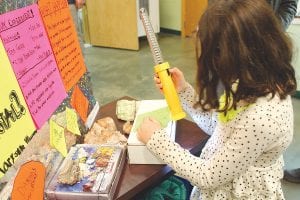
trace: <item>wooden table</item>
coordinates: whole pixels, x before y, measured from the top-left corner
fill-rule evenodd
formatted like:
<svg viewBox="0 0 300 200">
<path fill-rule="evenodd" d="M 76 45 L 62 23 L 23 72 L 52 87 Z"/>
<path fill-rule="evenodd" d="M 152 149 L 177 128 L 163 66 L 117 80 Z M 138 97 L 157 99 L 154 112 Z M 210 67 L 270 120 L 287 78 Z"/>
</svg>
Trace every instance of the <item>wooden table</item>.
<svg viewBox="0 0 300 200">
<path fill-rule="evenodd" d="M 158 184 L 174 173 L 174 171 L 167 165 L 129 165 L 126 159 L 124 168 L 117 187 L 116 192 L 114 198 L 120 200 L 131 199 L 135 196 L 151 186 Z M 205 144 L 209 136 L 203 131 L 194 123 L 185 119 L 177 121 L 176 132 L 176 142 L 184 148 L 189 150 L 192 154 L 198 154 L 201 150 Z M 118 120 L 115 113 L 116 111 L 116 103 L 119 99 L 100 107 L 100 110 L 98 114 L 97 119 L 105 117 L 112 117 L 114 120 L 119 131 L 123 129 L 122 128 L 124 121 Z M 132 97 L 123 97 L 120 99 L 125 99 L 132 100 Z"/>
</svg>

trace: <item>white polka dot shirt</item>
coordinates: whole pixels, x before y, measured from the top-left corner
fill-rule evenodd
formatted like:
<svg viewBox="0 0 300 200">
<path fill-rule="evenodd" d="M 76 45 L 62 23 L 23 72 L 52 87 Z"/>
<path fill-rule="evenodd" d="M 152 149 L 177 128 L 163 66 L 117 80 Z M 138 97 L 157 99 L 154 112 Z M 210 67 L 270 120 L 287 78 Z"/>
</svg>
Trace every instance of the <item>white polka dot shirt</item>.
<svg viewBox="0 0 300 200">
<path fill-rule="evenodd" d="M 203 149 L 200 157 L 196 157 L 175 143 L 171 142 L 164 129 L 156 131 L 148 142 L 147 147 L 158 156 L 172 167 L 178 175 L 188 180 L 195 186 L 191 195 L 190 199 L 213 200 L 229 200 L 240 199 L 238 200 L 258 199 L 267 200 L 284 199 L 280 181 L 283 175 L 283 163 L 282 154 L 291 142 L 293 134 L 293 110 L 290 96 L 284 100 L 280 100 L 278 95 L 271 99 L 270 96 L 260 98 L 252 105 L 237 114 L 231 121 L 225 122 L 218 121 L 217 113 L 213 112 L 204 112 L 199 108 L 197 109 L 193 108 L 195 101 L 195 90 L 189 85 L 186 89 L 179 94 L 184 108 L 202 130 L 211 135 L 209 140 Z"/>
</svg>

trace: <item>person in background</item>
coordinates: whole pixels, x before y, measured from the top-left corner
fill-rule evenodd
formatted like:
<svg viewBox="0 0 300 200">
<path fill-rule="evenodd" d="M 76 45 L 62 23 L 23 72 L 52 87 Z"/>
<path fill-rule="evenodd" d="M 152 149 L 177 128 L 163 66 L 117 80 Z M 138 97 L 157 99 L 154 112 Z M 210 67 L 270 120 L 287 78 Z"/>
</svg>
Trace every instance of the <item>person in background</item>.
<svg viewBox="0 0 300 200">
<path fill-rule="evenodd" d="M 285 170 L 284 173 L 284 180 L 294 183 L 300 183 L 300 168 L 295 168 L 297 169 Z"/>
<path fill-rule="evenodd" d="M 296 83 L 295 72 L 291 64 L 292 58 L 292 43 L 279 22 L 270 6 L 263 0 L 217 0 L 211 2 L 199 22 L 197 36 L 197 85 L 196 90 L 186 81 L 182 72 L 176 68 L 172 68 L 170 72 L 184 109 L 203 130 L 211 136 L 202 151 L 201 156 L 197 157 L 170 140 L 164 128 L 153 118 L 146 118 L 138 129 L 138 138 L 156 155 L 172 167 L 178 175 L 190 181 L 194 186 L 190 199 L 213 200 L 244 200 L 248 199 L 275 200 L 284 199 L 281 183 L 283 175 L 283 153 L 292 141 L 293 135 L 293 107 L 290 95 L 296 90 Z M 160 79 L 156 75 L 154 79 L 157 87 L 162 90 Z"/>
<path fill-rule="evenodd" d="M 85 3 L 85 0 L 68 0 L 68 2 L 71 13 L 75 26 L 78 37 L 78 38 L 82 52 L 83 52 L 84 43 L 83 40 L 83 36 L 81 31 L 80 26 L 78 15 L 78 9 L 81 9 Z"/>
<path fill-rule="evenodd" d="M 267 0 L 267 1 L 271 6 L 275 12 L 277 17 L 280 19 L 285 30 L 286 30 L 291 23 L 295 16 L 297 12 L 297 6 L 298 0 Z"/>
<path fill-rule="evenodd" d="M 297 12 L 297 8 L 298 0 L 268 0 L 269 4 L 271 5 L 277 16 L 280 19 L 285 30 L 288 28 L 295 16 Z M 296 168 L 298 169 L 286 170 L 284 172 L 284 180 L 295 183 L 300 183 L 300 168 Z"/>
</svg>

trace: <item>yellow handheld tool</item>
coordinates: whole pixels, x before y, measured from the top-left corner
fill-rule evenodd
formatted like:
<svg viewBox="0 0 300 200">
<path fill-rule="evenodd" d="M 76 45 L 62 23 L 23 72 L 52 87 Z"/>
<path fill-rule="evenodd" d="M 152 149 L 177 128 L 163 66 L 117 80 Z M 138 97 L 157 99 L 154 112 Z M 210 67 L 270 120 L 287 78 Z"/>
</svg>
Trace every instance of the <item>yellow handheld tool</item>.
<svg viewBox="0 0 300 200">
<path fill-rule="evenodd" d="M 170 66 L 169 66 L 168 62 L 164 62 L 162 56 L 156 37 L 146 11 L 145 8 L 141 8 L 139 14 L 140 12 L 140 17 L 142 21 L 146 34 L 154 60 L 154 61 L 156 65 L 154 68 L 155 73 L 157 73 L 161 81 L 165 98 L 170 110 L 172 117 L 173 120 L 178 120 L 184 118 L 186 115 L 182 108 L 173 82 L 169 70 Z"/>
</svg>

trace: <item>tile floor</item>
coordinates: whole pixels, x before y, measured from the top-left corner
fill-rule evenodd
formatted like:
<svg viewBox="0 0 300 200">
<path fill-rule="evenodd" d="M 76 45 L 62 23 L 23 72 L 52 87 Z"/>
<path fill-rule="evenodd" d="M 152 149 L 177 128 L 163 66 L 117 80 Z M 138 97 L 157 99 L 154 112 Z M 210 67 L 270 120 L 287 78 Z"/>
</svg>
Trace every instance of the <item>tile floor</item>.
<svg viewBox="0 0 300 200">
<path fill-rule="evenodd" d="M 87 67 L 90 72 L 93 86 L 94 95 L 101 105 L 103 105 L 122 96 L 130 96 L 139 100 L 146 99 L 153 99 L 164 98 L 156 89 L 153 83 L 153 68 L 154 64 L 146 38 L 140 38 L 140 50 L 136 51 L 98 47 L 90 47 L 83 50 L 85 57 Z M 195 81 L 195 71 L 196 67 L 194 47 L 194 38 L 182 38 L 176 35 L 161 33 L 158 36 L 159 43 L 165 60 L 169 62 L 171 66 L 175 66 L 181 69 L 184 73 L 187 80 L 194 85 Z M 294 140 L 285 154 L 286 168 L 291 168 L 300 167 L 300 100 L 298 99 L 293 99 L 294 111 L 295 115 Z M 285 194 L 286 200 L 296 200 L 300 199 L 300 184 L 295 184 L 282 181 Z"/>
</svg>

